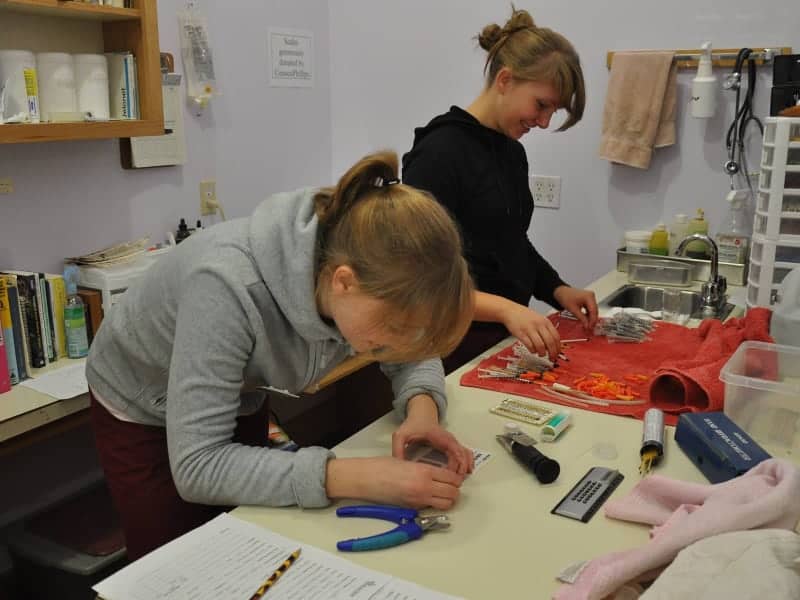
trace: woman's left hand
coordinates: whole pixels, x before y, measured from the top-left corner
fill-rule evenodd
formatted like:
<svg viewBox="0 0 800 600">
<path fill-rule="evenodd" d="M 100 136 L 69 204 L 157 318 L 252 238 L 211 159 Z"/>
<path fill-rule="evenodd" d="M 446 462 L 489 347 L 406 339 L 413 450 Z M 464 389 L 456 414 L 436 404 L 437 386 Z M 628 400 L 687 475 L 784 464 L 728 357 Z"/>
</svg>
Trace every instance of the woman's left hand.
<svg viewBox="0 0 800 600">
<path fill-rule="evenodd" d="M 394 457 L 404 459 L 406 446 L 411 443 L 418 442 L 424 442 L 446 454 L 448 458 L 448 469 L 462 475 L 472 472 L 474 464 L 473 452 L 459 443 L 453 434 L 444 429 L 438 422 L 438 409 L 433 399 L 427 395 L 418 395 L 409 400 L 406 419 L 392 435 L 392 453 Z"/>
<path fill-rule="evenodd" d="M 557 287 L 553 295 L 557 302 L 565 309 L 570 311 L 583 325 L 588 332 L 593 330 L 598 318 L 598 308 L 594 292 L 587 290 L 575 288 L 565 285 Z"/>
</svg>

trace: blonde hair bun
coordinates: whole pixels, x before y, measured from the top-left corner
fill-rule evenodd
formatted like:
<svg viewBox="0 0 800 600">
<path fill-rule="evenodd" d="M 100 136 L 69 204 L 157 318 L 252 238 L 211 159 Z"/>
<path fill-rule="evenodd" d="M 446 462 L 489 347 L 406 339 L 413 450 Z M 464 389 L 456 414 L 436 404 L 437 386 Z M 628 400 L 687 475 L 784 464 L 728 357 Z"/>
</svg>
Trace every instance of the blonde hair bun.
<svg viewBox="0 0 800 600">
<path fill-rule="evenodd" d="M 526 10 L 518 10 L 512 6 L 512 15 L 501 29 L 498 24 L 494 23 L 487 25 L 482 29 L 477 38 L 480 47 L 489 52 L 504 37 L 525 29 L 535 30 L 536 26 L 532 17 Z"/>
<path fill-rule="evenodd" d="M 533 19 L 529 12 L 525 10 L 517 10 L 512 6 L 512 14 L 506 23 L 503 29 L 504 33 L 510 34 L 523 29 L 535 29 L 535 24 Z"/>
<path fill-rule="evenodd" d="M 499 25 L 495 24 L 491 24 L 484 27 L 477 37 L 480 47 L 488 52 L 495 46 L 502 36 L 503 32 Z"/>
</svg>

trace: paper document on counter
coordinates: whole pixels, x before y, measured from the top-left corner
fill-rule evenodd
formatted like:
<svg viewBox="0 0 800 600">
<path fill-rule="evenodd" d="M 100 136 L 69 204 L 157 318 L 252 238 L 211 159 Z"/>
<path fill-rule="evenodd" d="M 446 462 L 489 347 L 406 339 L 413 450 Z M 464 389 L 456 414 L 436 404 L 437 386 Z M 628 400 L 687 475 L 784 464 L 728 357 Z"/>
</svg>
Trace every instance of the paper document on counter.
<svg viewBox="0 0 800 600">
<path fill-rule="evenodd" d="M 85 371 L 85 360 L 78 363 L 42 374 L 21 382 L 20 386 L 27 387 L 60 400 L 65 400 L 85 394 L 89 392 Z"/>
<path fill-rule="evenodd" d="M 363 567 L 312 546 L 300 543 L 225 513 L 215 519 L 156 550 L 97 584 L 93 589 L 105 600 L 216 600 L 220 598 L 249 598 L 290 553 L 301 546 L 302 554 L 268 591 L 269 600 L 333 600 L 337 599 L 370 600 L 456 600 L 453 596 L 438 593 Z"/>
</svg>

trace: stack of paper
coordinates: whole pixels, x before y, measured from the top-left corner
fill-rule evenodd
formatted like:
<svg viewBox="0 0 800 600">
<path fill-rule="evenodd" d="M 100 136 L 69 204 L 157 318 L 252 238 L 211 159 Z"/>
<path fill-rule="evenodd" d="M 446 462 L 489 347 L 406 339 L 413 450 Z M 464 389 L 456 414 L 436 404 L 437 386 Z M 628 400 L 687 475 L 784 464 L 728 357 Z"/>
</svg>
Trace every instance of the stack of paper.
<svg viewBox="0 0 800 600">
<path fill-rule="evenodd" d="M 278 600 L 457 600 L 453 597 L 428 590 L 410 582 L 358 566 L 344 559 L 311 546 L 302 544 L 253 524 L 242 521 L 227 514 L 222 515 L 149 554 L 96 585 L 93 589 L 105 600 L 209 600 L 249 598 L 293 551 L 301 546 L 302 554 L 269 591 L 265 599 Z"/>
</svg>

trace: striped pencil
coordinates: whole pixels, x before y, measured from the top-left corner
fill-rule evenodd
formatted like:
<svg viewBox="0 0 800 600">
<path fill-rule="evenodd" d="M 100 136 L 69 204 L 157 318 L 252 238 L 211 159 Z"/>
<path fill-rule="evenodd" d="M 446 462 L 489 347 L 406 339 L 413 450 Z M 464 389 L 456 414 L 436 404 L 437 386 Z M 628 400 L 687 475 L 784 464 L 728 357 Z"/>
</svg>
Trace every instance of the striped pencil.
<svg viewBox="0 0 800 600">
<path fill-rule="evenodd" d="M 281 577 L 296 560 L 299 556 L 301 552 L 301 548 L 299 548 L 291 554 L 261 586 L 251 597 L 250 600 L 258 600 L 265 594 L 268 589 L 274 585 L 277 580 Z"/>
</svg>

